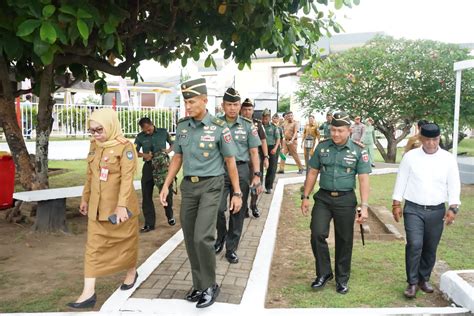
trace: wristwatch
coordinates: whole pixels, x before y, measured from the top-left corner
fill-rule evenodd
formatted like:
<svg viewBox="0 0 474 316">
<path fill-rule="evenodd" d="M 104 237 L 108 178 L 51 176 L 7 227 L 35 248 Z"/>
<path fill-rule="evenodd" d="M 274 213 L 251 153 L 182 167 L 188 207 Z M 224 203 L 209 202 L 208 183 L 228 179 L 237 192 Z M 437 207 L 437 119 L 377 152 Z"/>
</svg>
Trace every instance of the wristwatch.
<svg viewBox="0 0 474 316">
<path fill-rule="evenodd" d="M 311 196 L 307 195 L 302 194 L 301 196 L 301 200 L 308 199 L 308 200 L 311 198 L 309 197 Z"/>
<path fill-rule="evenodd" d="M 242 198 L 243 196 L 242 192 L 233 192 L 232 196 L 234 196 Z"/>
<path fill-rule="evenodd" d="M 267 155 L 263 157 L 266 159 L 269 159 L 269 155 Z"/>
<path fill-rule="evenodd" d="M 457 214 L 459 211 L 459 207 L 449 207 L 448 211 L 449 210 L 451 211 L 455 214 Z"/>
<path fill-rule="evenodd" d="M 262 175 L 262 173 L 260 172 L 254 172 L 254 176 L 256 176 L 261 177 Z"/>
</svg>

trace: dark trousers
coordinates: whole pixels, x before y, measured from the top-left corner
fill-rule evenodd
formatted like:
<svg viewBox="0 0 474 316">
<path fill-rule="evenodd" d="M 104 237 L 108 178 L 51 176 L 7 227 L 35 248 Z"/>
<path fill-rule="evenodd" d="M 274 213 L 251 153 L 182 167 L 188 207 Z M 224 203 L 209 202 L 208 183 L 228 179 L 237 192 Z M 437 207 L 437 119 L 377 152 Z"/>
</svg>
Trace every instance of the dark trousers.
<svg viewBox="0 0 474 316">
<path fill-rule="evenodd" d="M 334 220 L 335 236 L 335 266 L 336 282 L 343 283 L 348 282 L 350 276 L 353 240 L 353 235 L 355 216 L 357 201 L 354 191 L 347 192 L 347 193 L 338 197 L 333 197 L 326 191 L 320 190 L 314 195 L 315 203 L 312 212 L 311 225 L 311 244 L 316 264 L 316 273 L 319 278 L 332 273 L 329 250 L 326 239 L 328 238 L 331 218 Z"/>
<path fill-rule="evenodd" d="M 216 259 L 214 247 L 215 241 L 215 231 L 218 209 L 224 183 L 224 176 L 213 177 L 194 183 L 184 178 L 180 185 L 182 197 L 181 201 L 180 219 L 184 237 L 185 244 L 191 267 L 193 285 L 194 289 L 203 290 L 210 287 L 216 283 Z"/>
<path fill-rule="evenodd" d="M 155 212 L 155 208 L 153 200 L 153 191 L 155 186 L 153 176 L 153 170 L 151 162 L 146 162 L 143 164 L 142 173 L 141 185 L 142 195 L 142 207 L 145 220 L 145 226 L 155 227 L 156 217 Z M 165 207 L 165 213 L 167 218 L 169 219 L 173 218 L 173 191 L 170 186 L 170 188 L 167 199 L 168 206 Z M 161 191 L 162 188 L 157 188 Z"/>
<path fill-rule="evenodd" d="M 443 219 L 446 211 L 444 204 L 426 208 L 406 200 L 404 208 L 404 222 L 407 241 L 405 255 L 407 282 L 410 284 L 416 284 L 422 281 L 429 281 L 431 273 L 435 263 L 437 247 L 439 243 L 444 227 L 444 223 Z"/>
<path fill-rule="evenodd" d="M 277 168 L 278 160 L 277 151 L 275 154 L 271 154 L 272 149 L 273 151 L 274 145 L 269 145 L 268 147 L 269 161 L 269 166 L 267 172 L 265 176 L 265 188 L 268 190 L 273 188 L 273 185 L 275 178 Z"/>
<path fill-rule="evenodd" d="M 225 174 L 224 187 L 217 217 L 217 240 L 219 241 L 226 237 L 226 251 L 235 251 L 238 247 L 242 231 L 246 211 L 242 204 L 242 209 L 237 213 L 229 214 L 229 226 L 227 230 L 225 211 L 226 212 L 229 199 L 232 195 L 233 191 L 228 173 Z M 249 181 L 250 177 L 248 163 L 237 165 L 239 180 L 239 184 L 243 195 L 242 197 L 242 201 L 247 201 L 249 193 Z"/>
</svg>

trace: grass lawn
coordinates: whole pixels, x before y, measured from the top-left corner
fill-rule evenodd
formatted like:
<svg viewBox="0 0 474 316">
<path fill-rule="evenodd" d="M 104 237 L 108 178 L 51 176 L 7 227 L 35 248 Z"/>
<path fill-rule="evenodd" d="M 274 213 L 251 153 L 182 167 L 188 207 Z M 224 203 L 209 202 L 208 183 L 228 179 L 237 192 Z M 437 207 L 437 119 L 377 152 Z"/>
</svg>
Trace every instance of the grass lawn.
<svg viewBox="0 0 474 316">
<path fill-rule="evenodd" d="M 296 252 L 294 263 L 289 268 L 299 272 L 287 285 L 280 289 L 280 295 L 284 296 L 289 306 L 293 308 L 318 307 L 384 307 L 407 306 L 434 306 L 443 302 L 439 295 L 430 296 L 418 291 L 416 300 L 409 301 L 403 297 L 403 291 L 405 287 L 404 241 L 375 241 L 371 240 L 362 248 L 357 241 L 354 245 L 349 295 L 342 296 L 333 291 L 334 281 L 329 282 L 328 289 L 316 292 L 309 289 L 309 284 L 314 276 L 314 259 L 310 249 Z M 474 225 L 474 186 L 463 186 L 461 199 L 462 203 L 461 210 L 452 226 L 445 228 L 442 239 L 438 249 L 438 260 L 443 260 L 453 269 L 474 269 L 474 237 L 472 233 Z M 383 205 L 390 209 L 392 192 L 396 177 L 395 174 L 370 176 L 370 184 L 371 190 L 369 202 L 373 205 Z M 288 220 L 294 228 L 295 233 L 302 232 L 306 235 L 302 242 L 305 248 L 311 248 L 308 244 L 310 216 L 306 217 L 298 216 L 294 221 Z M 300 193 L 296 192 L 292 197 L 295 207 L 299 212 L 300 202 Z M 334 259 L 334 246 L 330 246 L 331 258 Z"/>
<path fill-rule="evenodd" d="M 467 155 L 470 156 L 474 156 L 474 138 L 467 138 L 469 139 L 465 139 L 459 143 L 458 148 L 458 153 L 468 152 L 467 153 Z"/>
</svg>

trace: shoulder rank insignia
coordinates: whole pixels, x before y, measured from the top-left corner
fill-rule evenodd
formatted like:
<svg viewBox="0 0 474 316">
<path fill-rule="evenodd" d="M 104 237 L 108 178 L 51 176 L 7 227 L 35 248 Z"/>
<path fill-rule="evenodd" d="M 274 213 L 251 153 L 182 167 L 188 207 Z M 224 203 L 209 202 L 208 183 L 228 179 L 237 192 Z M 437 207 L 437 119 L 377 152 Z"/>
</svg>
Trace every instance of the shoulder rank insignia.
<svg viewBox="0 0 474 316">
<path fill-rule="evenodd" d="M 225 122 L 222 120 L 218 118 L 214 117 L 212 119 L 212 123 L 216 124 L 217 125 L 222 127 L 225 126 Z"/>
<path fill-rule="evenodd" d="M 352 140 L 354 144 L 355 144 L 362 148 L 365 148 L 365 145 L 362 143 L 361 142 Z"/>
<path fill-rule="evenodd" d="M 124 137 L 120 136 L 115 139 L 121 143 L 121 144 L 125 144 L 129 142 L 128 139 L 127 139 Z"/>
<path fill-rule="evenodd" d="M 189 116 L 185 116 L 187 117 L 184 117 L 178 120 L 178 124 L 179 123 L 183 122 L 190 119 L 192 118 Z"/>
<path fill-rule="evenodd" d="M 250 122 L 248 123 L 253 123 L 253 121 L 252 120 L 247 118 L 243 116 L 240 117 L 245 121 Z"/>
</svg>

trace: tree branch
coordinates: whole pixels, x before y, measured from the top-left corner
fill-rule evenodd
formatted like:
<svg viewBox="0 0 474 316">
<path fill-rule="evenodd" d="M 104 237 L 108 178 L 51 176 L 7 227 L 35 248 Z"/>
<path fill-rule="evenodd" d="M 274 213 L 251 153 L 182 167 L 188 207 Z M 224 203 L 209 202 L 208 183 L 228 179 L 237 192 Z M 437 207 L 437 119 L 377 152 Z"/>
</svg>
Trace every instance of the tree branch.
<svg viewBox="0 0 474 316">
<path fill-rule="evenodd" d="M 31 88 L 29 89 L 21 89 L 14 92 L 13 95 L 15 98 L 20 96 L 26 94 L 32 93 L 33 89 Z"/>
<path fill-rule="evenodd" d="M 2 91 L 0 91 L 1 95 L 5 98 L 13 98 L 13 89 L 11 85 L 9 73 L 9 66 L 3 55 L 4 54 L 0 54 L 0 80 L 2 84 Z"/>
<path fill-rule="evenodd" d="M 108 61 L 88 56 L 81 56 L 70 54 L 66 54 L 64 55 L 59 55 L 56 57 L 55 64 L 56 67 L 64 65 L 69 65 L 75 63 L 82 64 L 94 69 L 113 75 L 121 76 L 121 75 L 125 74 L 128 69 L 135 63 L 140 61 L 132 58 L 128 58 L 120 64 L 116 66 L 111 65 Z"/>
</svg>

